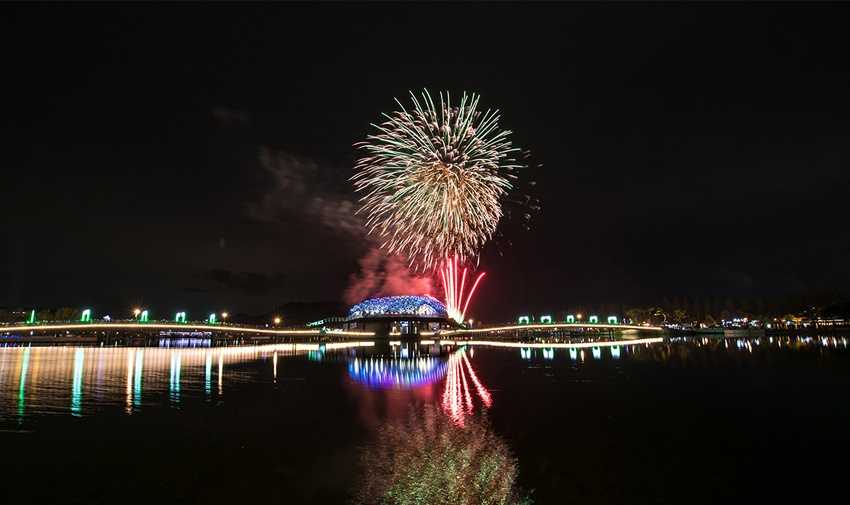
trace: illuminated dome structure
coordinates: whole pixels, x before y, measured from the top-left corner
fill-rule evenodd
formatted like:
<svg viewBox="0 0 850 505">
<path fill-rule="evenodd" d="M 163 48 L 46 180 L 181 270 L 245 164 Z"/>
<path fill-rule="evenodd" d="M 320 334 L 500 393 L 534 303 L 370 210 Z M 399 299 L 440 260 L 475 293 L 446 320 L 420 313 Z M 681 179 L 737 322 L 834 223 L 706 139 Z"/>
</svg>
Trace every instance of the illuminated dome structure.
<svg viewBox="0 0 850 505">
<path fill-rule="evenodd" d="M 417 335 L 422 331 L 434 331 L 451 326 L 445 305 L 435 298 L 427 295 L 417 296 L 393 296 L 373 298 L 364 300 L 351 307 L 346 322 L 346 327 L 350 330 L 358 329 L 376 332 L 378 336 L 401 335 Z"/>
<path fill-rule="evenodd" d="M 398 316 L 413 316 L 421 318 L 432 318 L 443 319 L 448 317 L 446 307 L 438 300 L 430 296 L 394 296 L 374 298 L 365 300 L 351 307 L 349 311 L 349 319 L 360 318 L 389 317 L 394 318 Z"/>
</svg>

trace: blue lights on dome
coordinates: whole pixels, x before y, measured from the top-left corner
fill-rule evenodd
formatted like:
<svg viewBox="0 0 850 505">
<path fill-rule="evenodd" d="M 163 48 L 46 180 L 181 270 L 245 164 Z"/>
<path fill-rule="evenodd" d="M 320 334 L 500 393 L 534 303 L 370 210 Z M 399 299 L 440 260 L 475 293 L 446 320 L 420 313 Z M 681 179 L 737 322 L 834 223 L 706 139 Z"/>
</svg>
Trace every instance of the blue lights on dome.
<svg viewBox="0 0 850 505">
<path fill-rule="evenodd" d="M 348 318 L 362 318 L 388 316 L 412 316 L 422 318 L 448 318 L 446 308 L 439 300 L 427 295 L 422 296 L 395 296 L 374 298 L 365 300 L 351 307 Z"/>
</svg>

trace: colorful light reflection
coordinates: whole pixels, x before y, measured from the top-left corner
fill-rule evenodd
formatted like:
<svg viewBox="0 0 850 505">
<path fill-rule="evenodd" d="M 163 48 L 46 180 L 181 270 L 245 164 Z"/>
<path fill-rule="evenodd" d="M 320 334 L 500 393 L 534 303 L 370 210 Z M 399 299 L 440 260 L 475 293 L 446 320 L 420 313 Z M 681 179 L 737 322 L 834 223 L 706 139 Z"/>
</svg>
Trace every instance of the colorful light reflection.
<svg viewBox="0 0 850 505">
<path fill-rule="evenodd" d="M 447 364 L 439 358 L 433 357 L 422 357 L 413 359 L 383 358 L 353 359 L 348 366 L 349 376 L 357 382 L 379 389 L 396 388 L 413 388 L 439 381 L 446 374 Z"/>
<path fill-rule="evenodd" d="M 466 422 L 466 417 L 472 414 L 473 408 L 472 395 L 470 389 L 470 383 L 485 408 L 490 408 L 492 404 L 491 394 L 478 378 L 466 354 L 466 348 L 462 347 L 449 357 L 448 363 L 447 378 L 442 400 L 442 406 L 445 413 L 459 426 L 464 426 Z"/>
<path fill-rule="evenodd" d="M 22 418 L 25 408 L 25 398 L 26 380 L 29 367 L 31 347 L 27 347 L 23 352 L 22 362 L 19 383 L 18 406 L 18 416 Z"/>
<path fill-rule="evenodd" d="M 13 420 L 24 422 L 29 418 L 46 415 L 65 415 L 84 418 L 90 410 L 100 413 L 101 409 L 118 407 L 124 415 L 131 415 L 141 410 L 144 404 L 154 406 L 166 401 L 175 406 L 200 397 L 210 400 L 223 396 L 226 367 L 274 357 L 305 356 L 308 350 L 320 349 L 319 343 L 286 343 L 269 345 L 179 349 L 153 347 L 145 348 L 102 346 L 104 347 L 26 346 L 0 345 L 0 424 Z M 373 341 L 329 342 L 322 346 L 329 351 L 375 346 Z"/>
<path fill-rule="evenodd" d="M 612 357 L 612 358 L 617 359 L 619 359 L 621 355 L 621 350 L 619 346 L 612 346 L 610 349 Z"/>
<path fill-rule="evenodd" d="M 71 409 L 72 416 L 81 416 L 82 406 L 82 398 L 83 376 L 85 355 L 85 351 L 81 348 L 77 348 L 75 351 L 72 384 Z"/>
<path fill-rule="evenodd" d="M 180 397 L 180 385 L 181 363 L 181 356 L 178 352 L 171 355 L 170 368 L 169 391 L 169 396 L 173 403 L 179 403 Z"/>
<path fill-rule="evenodd" d="M 134 369 L 133 388 L 134 407 L 138 409 L 140 407 L 142 399 L 142 385 L 143 375 L 144 353 L 144 349 L 140 349 L 136 354 L 136 360 Z"/>
</svg>

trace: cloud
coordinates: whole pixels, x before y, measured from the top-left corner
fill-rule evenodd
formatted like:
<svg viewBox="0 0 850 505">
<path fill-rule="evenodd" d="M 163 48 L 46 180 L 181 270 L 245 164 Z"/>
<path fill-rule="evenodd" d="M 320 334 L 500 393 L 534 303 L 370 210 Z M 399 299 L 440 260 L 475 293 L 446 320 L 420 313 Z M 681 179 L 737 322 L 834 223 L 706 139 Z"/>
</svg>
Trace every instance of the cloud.
<svg viewBox="0 0 850 505">
<path fill-rule="evenodd" d="M 349 171 L 318 163 L 314 160 L 263 147 L 260 154 L 260 163 L 275 182 L 258 201 L 247 206 L 248 215 L 257 221 L 286 224 L 295 219 L 319 226 L 335 234 L 334 254 L 341 254 L 347 250 L 354 257 L 359 257 L 359 272 L 350 275 L 348 287 L 343 291 L 343 300 L 347 303 L 354 303 L 368 297 L 380 295 L 429 294 L 433 292 L 432 278 L 413 275 L 407 268 L 407 262 L 402 257 L 387 257 L 380 248 L 375 238 L 368 235 L 360 216 L 355 215 L 358 206 L 353 196 L 353 189 L 348 182 Z"/>
<path fill-rule="evenodd" d="M 217 106 L 212 109 L 211 114 L 213 118 L 222 126 L 244 125 L 250 123 L 250 116 L 246 111 L 224 106 Z"/>
<path fill-rule="evenodd" d="M 275 182 L 260 199 L 248 205 L 247 212 L 250 217 L 263 222 L 279 222 L 294 218 L 299 218 L 309 222 L 318 224 L 332 231 L 343 234 L 343 238 L 364 240 L 366 235 L 362 220 L 355 213 L 358 205 L 350 196 L 347 171 L 326 165 L 321 165 L 313 160 L 264 147 L 260 153 L 260 163 Z M 340 186 L 340 181 L 344 182 L 346 186 Z"/>
</svg>

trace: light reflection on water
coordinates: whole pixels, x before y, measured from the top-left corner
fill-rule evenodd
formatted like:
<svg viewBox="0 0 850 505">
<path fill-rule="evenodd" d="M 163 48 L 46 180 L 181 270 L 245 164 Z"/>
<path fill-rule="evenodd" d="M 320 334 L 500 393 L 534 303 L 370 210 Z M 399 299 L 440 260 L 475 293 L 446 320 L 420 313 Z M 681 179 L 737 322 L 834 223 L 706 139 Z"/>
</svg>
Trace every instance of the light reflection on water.
<svg viewBox="0 0 850 505">
<path fill-rule="evenodd" d="M 463 425 L 476 403 L 487 409 L 493 401 L 490 392 L 476 373 L 469 358 L 474 352 L 474 346 L 456 348 L 414 344 L 395 345 L 390 353 L 350 354 L 351 348 L 374 346 L 374 342 L 349 342 L 318 344 L 282 344 L 261 346 L 206 348 L 183 342 L 187 347 L 137 348 L 57 347 L 0 347 L 0 420 L 22 420 L 29 416 L 67 414 L 76 417 L 91 415 L 102 409 L 118 406 L 129 415 L 146 406 L 168 405 L 177 409 L 188 398 L 210 401 L 223 395 L 227 381 L 249 381 L 244 372 L 228 371 L 226 366 L 264 359 L 271 360 L 271 380 L 277 382 L 280 357 L 303 355 L 316 362 L 329 359 L 327 353 L 344 352 L 349 377 L 362 386 L 375 389 L 396 388 L 416 388 L 432 384 L 440 385 L 442 409 L 459 425 Z M 752 353 L 761 349 L 812 350 L 847 349 L 849 340 L 843 336 L 772 336 L 756 338 L 673 338 L 659 344 L 593 346 L 589 350 L 557 344 L 550 347 L 536 343 L 527 347 L 515 343 L 520 360 L 543 363 L 566 359 L 579 365 L 588 362 L 632 358 L 660 361 L 671 358 L 670 345 L 685 343 L 690 347 L 709 347 L 729 353 Z M 640 349 L 656 349 L 649 358 L 635 355 Z"/>
<path fill-rule="evenodd" d="M 278 356 L 301 355 L 318 350 L 318 344 L 279 344 L 266 346 L 202 348 L 0 347 L 0 421 L 16 419 L 20 421 L 30 416 L 65 414 L 80 417 L 93 414 L 102 409 L 119 406 L 128 414 L 138 411 L 147 403 L 153 406 L 162 403 L 163 394 L 172 407 L 179 408 L 184 392 L 209 400 L 213 399 L 213 380 L 217 383 L 217 396 L 224 395 L 225 379 L 240 382 L 246 379 L 242 372 L 227 373 L 226 366 L 273 357 L 273 373 L 276 378 Z M 333 350 L 372 345 L 371 341 L 328 344 L 323 348 Z M 217 370 L 213 370 L 213 359 L 217 359 Z"/>
<path fill-rule="evenodd" d="M 442 408 L 455 424 L 462 427 L 467 423 L 467 419 L 473 414 L 474 408 L 472 390 L 476 393 L 477 398 L 486 410 L 492 406 L 492 398 L 490 393 L 477 376 L 467 355 L 466 348 L 462 347 L 449 357 L 447 378 L 442 399 Z"/>
<path fill-rule="evenodd" d="M 423 503 L 466 504 L 512 504 L 525 503 L 526 499 L 517 485 L 518 462 L 505 441 L 494 432 L 486 418 L 470 419 L 463 427 L 443 416 L 429 404 L 418 408 L 411 408 L 408 416 L 389 420 L 374 431 L 368 444 L 361 452 L 361 474 L 354 498 L 354 504 L 369 505 L 380 503 L 414 504 Z"/>
<path fill-rule="evenodd" d="M 361 358 L 355 357 L 350 360 L 348 368 L 349 376 L 356 381 L 374 388 L 410 388 L 436 382 L 442 379 L 446 373 L 446 364 L 441 358 L 427 356 L 414 358 L 376 357 Z"/>
<path fill-rule="evenodd" d="M 26 381 L 29 368 L 30 355 L 31 351 L 30 348 L 26 348 L 22 353 L 21 362 L 21 369 L 19 377 L 18 398 L 17 412 L 19 417 L 23 415 L 25 407 L 26 398 L 25 397 Z"/>
<path fill-rule="evenodd" d="M 71 413 L 76 416 L 80 416 L 82 405 L 83 372 L 84 368 L 85 352 L 83 348 L 76 348 L 74 358 L 72 386 L 71 401 Z"/>
<path fill-rule="evenodd" d="M 169 397 L 172 403 L 179 404 L 180 382 L 180 376 L 181 358 L 179 350 L 178 352 L 172 353 L 170 357 L 171 359 L 169 370 L 170 370 L 169 385 Z"/>
<path fill-rule="evenodd" d="M 3 436 L 21 454 L 79 447 L 102 437 L 101 426 L 114 429 L 110 439 L 146 446 L 149 482 L 155 484 L 184 468 L 199 468 L 207 475 L 219 475 L 222 461 L 240 454 L 254 479 L 251 495 L 221 479 L 210 490 L 207 503 L 226 492 L 230 502 L 265 503 L 312 488 L 287 503 L 343 503 L 352 492 L 360 503 L 409 502 L 479 503 L 485 496 L 498 503 L 522 502 L 527 488 L 538 503 L 621 503 L 661 472 L 674 472 L 662 461 L 680 457 L 703 472 L 729 464 L 728 453 L 739 450 L 736 428 L 718 434 L 717 427 L 762 423 L 761 414 L 775 412 L 791 401 L 803 402 L 821 429 L 834 438 L 841 432 L 829 425 L 831 416 L 847 420 L 846 409 L 834 416 L 834 399 L 847 361 L 832 357 L 848 356 L 844 337 L 784 337 L 675 339 L 644 344 L 586 342 L 584 347 L 542 341 L 506 346 L 354 343 L 205 348 L 0 347 L 0 427 L 15 427 Z M 98 444 L 91 459 L 111 479 L 126 485 L 136 481 L 123 470 L 133 456 L 110 452 L 123 444 Z M 769 436 L 746 435 L 761 447 L 792 447 L 792 462 L 807 452 L 793 451 L 796 438 L 814 442 L 810 431 L 787 426 Z M 684 470 L 664 483 L 675 503 L 686 503 L 684 491 L 699 486 Z M 773 384 L 787 375 L 827 387 L 819 398 L 817 390 L 796 393 L 790 381 L 779 394 Z M 45 461 L 14 461 L 12 478 L 42 474 Z M 51 469 L 64 478 L 63 493 L 84 478 L 85 464 L 77 470 Z M 158 485 L 139 485 L 135 491 L 149 503 L 167 501 Z M 672 431 L 676 439 L 696 444 L 692 451 L 655 445 Z M 681 401 L 658 414 L 645 407 L 672 394 Z M 310 484 L 316 468 L 344 468 L 331 478 Z M 197 481 L 172 480 L 171 486 L 186 494 L 197 493 Z M 741 483 L 733 479 L 709 496 L 716 503 L 725 490 L 737 490 Z M 158 466 L 178 453 L 187 455 L 166 469 Z M 773 452 L 760 459 L 751 451 L 759 466 L 778 459 Z M 656 503 L 658 495 L 651 493 L 630 503 Z M 340 487 L 323 502 L 319 493 L 333 486 Z M 166 436 L 167 450 L 147 442 Z M 192 451 L 173 451 L 171 445 L 183 441 Z M 735 471 L 746 474 L 760 468 L 743 464 Z M 702 437 L 716 435 L 701 444 L 692 427 L 698 425 Z M 244 429 L 242 418 L 261 420 Z M 713 388 L 705 388 L 703 380 L 710 372 Z M 50 421 L 25 423 L 38 417 L 52 416 Z M 820 369 L 840 372 L 826 379 Z M 74 502 L 87 503 L 88 496 L 73 496 Z M 588 436 L 560 437 L 561 433 L 584 433 Z M 105 496 L 103 502 L 121 501 L 119 496 Z M 660 418 L 676 420 L 656 428 Z M 644 454 L 658 454 L 657 460 L 643 460 Z"/>
</svg>

